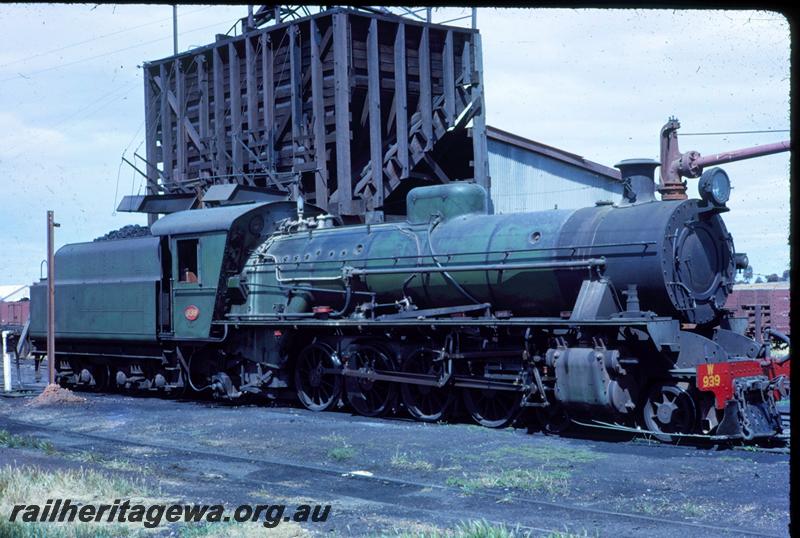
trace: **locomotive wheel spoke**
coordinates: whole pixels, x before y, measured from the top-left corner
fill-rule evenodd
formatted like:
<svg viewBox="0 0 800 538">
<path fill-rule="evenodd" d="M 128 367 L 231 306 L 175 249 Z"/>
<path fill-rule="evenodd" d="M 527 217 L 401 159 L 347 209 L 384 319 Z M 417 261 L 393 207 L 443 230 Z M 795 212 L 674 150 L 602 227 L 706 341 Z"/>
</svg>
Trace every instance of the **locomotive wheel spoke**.
<svg viewBox="0 0 800 538">
<path fill-rule="evenodd" d="M 435 422 L 445 419 L 453 400 L 451 388 L 447 387 L 438 387 L 427 385 L 419 385 L 403 383 L 400 387 L 402 401 L 411 416 L 417 420 L 425 422 Z M 444 364 L 440 361 L 434 361 L 433 353 L 425 349 L 420 349 L 407 356 L 402 365 L 402 371 L 407 373 L 424 374 L 439 377 L 443 374 Z"/>
<path fill-rule="evenodd" d="M 396 387 L 392 382 L 384 381 L 375 381 L 366 378 L 352 377 L 347 377 L 345 384 L 348 400 L 355 411 L 361 415 L 371 417 L 383 415 L 393 407 L 396 396 Z M 352 351 L 349 366 L 352 370 L 361 370 L 368 373 L 396 371 L 396 367 L 389 351 L 375 345 L 362 344 L 355 347 Z"/>
<path fill-rule="evenodd" d="M 294 373 L 295 385 L 298 397 L 303 405 L 311 411 L 324 411 L 335 405 L 339 399 L 342 383 L 340 374 L 326 373 L 322 370 L 335 368 L 332 349 L 324 344 L 314 343 L 303 349 L 297 359 Z"/>
<path fill-rule="evenodd" d="M 678 386 L 673 384 L 664 383 L 654 385 L 651 389 L 642 410 L 642 416 L 645 429 L 654 432 L 655 437 L 664 442 L 672 442 L 680 437 L 670 434 L 691 434 L 696 432 L 698 425 L 697 411 L 692 397 L 690 393 Z"/>
<path fill-rule="evenodd" d="M 464 389 L 462 393 L 465 406 L 475 422 L 483 426 L 493 428 L 501 428 L 510 424 L 516 417 L 520 408 L 520 395 L 514 391 L 508 391 L 488 389 Z"/>
</svg>

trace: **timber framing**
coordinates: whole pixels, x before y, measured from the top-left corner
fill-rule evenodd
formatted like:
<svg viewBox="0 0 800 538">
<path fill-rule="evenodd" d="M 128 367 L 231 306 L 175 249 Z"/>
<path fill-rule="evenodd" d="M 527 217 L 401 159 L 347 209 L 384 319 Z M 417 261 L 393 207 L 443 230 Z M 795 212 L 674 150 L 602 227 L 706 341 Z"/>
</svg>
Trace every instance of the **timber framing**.
<svg viewBox="0 0 800 538">
<path fill-rule="evenodd" d="M 249 26 L 241 36 L 218 36 L 215 43 L 144 65 L 147 180 L 149 194 L 202 193 L 209 185 L 230 183 L 275 189 L 293 196 L 300 192 L 307 200 L 335 214 L 369 222 L 382 222 L 384 200 L 407 181 L 436 183 L 469 179 L 489 188 L 480 40 L 478 30 L 440 25 L 394 15 L 337 7 L 304 17 L 259 28 Z"/>
</svg>

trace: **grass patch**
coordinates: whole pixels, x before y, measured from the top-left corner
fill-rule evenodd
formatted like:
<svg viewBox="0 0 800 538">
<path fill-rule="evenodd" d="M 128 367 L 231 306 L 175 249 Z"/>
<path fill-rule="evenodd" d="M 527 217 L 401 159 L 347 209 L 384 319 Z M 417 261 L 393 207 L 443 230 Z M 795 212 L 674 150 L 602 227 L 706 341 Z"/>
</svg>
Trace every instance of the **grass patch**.
<svg viewBox="0 0 800 538">
<path fill-rule="evenodd" d="M 13 434 L 4 429 L 0 429 L 0 447 L 11 448 L 16 448 L 42 450 L 49 454 L 53 454 L 55 451 L 55 447 L 51 442 L 39 439 L 35 437 L 18 435 Z"/>
<path fill-rule="evenodd" d="M 635 501 L 634 508 L 635 510 L 651 516 L 662 514 L 671 508 L 669 501 L 662 499 L 653 499 L 641 500 L 642 499 Z"/>
<path fill-rule="evenodd" d="M 53 471 L 45 470 L 35 466 L 12 466 L 7 465 L 0 468 L 0 514 L 10 514 L 13 505 L 58 498 L 70 499 L 71 504 L 103 503 L 107 504 L 116 499 L 130 499 L 132 503 L 150 504 L 165 501 L 153 496 L 158 492 L 153 492 L 140 480 L 111 476 L 89 469 L 60 469 Z M 144 531 L 139 524 L 133 523 L 127 525 L 103 523 L 44 524 L 26 523 L 20 521 L 8 522 L 4 516 L 0 522 L 0 536 L 18 538 L 36 538 L 45 537 L 65 538 L 137 536 Z"/>
<path fill-rule="evenodd" d="M 587 449 L 581 448 L 569 448 L 561 447 L 557 449 L 540 447 L 522 446 L 506 446 L 487 452 L 486 456 L 494 458 L 500 458 L 508 456 L 518 456 L 543 461 L 546 463 L 555 462 L 585 463 L 592 462 L 605 458 L 605 455 L 599 454 Z"/>
<path fill-rule="evenodd" d="M 354 448 L 349 444 L 347 443 L 345 438 L 338 434 L 331 434 L 326 436 L 321 437 L 321 440 L 332 445 L 338 445 L 336 446 L 331 446 L 327 452 L 327 457 L 332 460 L 339 462 L 350 460 L 355 456 L 356 452 Z"/>
<path fill-rule="evenodd" d="M 485 473 L 472 477 L 449 477 L 445 483 L 449 486 L 457 487 L 469 494 L 482 489 L 518 489 L 528 492 L 547 493 L 553 495 L 566 493 L 569 481 L 570 474 L 564 470 L 525 469 L 518 468 L 495 473 Z"/>
<path fill-rule="evenodd" d="M 355 456 L 355 451 L 352 447 L 348 446 L 344 446 L 340 447 L 336 447 L 329 450 L 327 454 L 329 458 L 335 461 L 346 461 L 351 459 Z"/>
<path fill-rule="evenodd" d="M 84 451 L 65 454 L 67 458 L 89 464 L 95 464 L 110 469 L 122 471 L 142 471 L 144 466 L 132 464 L 129 460 L 117 458 L 107 458 L 94 452 Z"/>
<path fill-rule="evenodd" d="M 670 513 L 674 513 L 680 515 L 691 518 L 699 518 L 711 514 L 713 510 L 711 506 L 689 501 L 684 501 L 678 504 L 672 500 L 664 498 L 650 498 L 637 501 L 634 505 L 634 509 L 645 514 L 653 516 L 659 516 Z"/>
<path fill-rule="evenodd" d="M 528 532 L 524 532 L 520 531 L 519 527 L 509 527 L 505 525 L 500 525 L 492 524 L 483 520 L 464 522 L 458 524 L 454 529 L 448 530 L 438 530 L 423 532 L 412 533 L 406 532 L 398 532 L 394 534 L 383 534 L 377 536 L 389 536 L 401 538 L 527 538 L 532 535 Z"/>
<path fill-rule="evenodd" d="M 591 535 L 585 529 L 580 532 L 574 532 L 566 530 L 562 532 L 563 531 L 555 531 L 551 532 L 544 537 L 547 538 L 587 538 L 600 536 L 596 531 L 595 534 Z"/>
<path fill-rule="evenodd" d="M 493 524 L 484 520 L 459 523 L 455 528 L 446 530 L 437 530 L 422 532 L 416 532 L 399 531 L 394 534 L 383 534 L 378 536 L 401 538 L 532 538 L 539 535 L 535 535 L 530 531 L 521 530 L 519 526 L 512 527 L 502 524 Z M 544 538 L 586 538 L 599 536 L 597 534 L 591 535 L 585 530 L 579 533 L 575 533 L 565 530 L 564 532 L 556 531 L 546 534 Z"/>
<path fill-rule="evenodd" d="M 159 493 L 151 491 L 142 480 L 107 475 L 90 469 L 60 469 L 52 472 L 33 466 L 23 466 L 13 467 L 6 465 L 0 469 L 0 506 L 21 503 L 26 504 L 33 499 L 68 498 L 75 502 L 89 502 L 96 501 L 106 503 L 114 499 L 123 498 L 140 501 L 154 501 L 153 495 Z"/>
<path fill-rule="evenodd" d="M 74 523 L 69 525 L 50 523 L 45 524 L 10 522 L 2 518 L 0 522 L 0 536 L 7 538 L 116 538 L 138 536 L 142 536 L 141 531 L 136 531 L 125 526 L 99 523 L 95 525 L 83 523 Z"/>
<path fill-rule="evenodd" d="M 434 470 L 434 465 L 429 462 L 419 458 L 410 458 L 407 453 L 396 451 L 389 463 L 394 467 L 406 470 L 429 471 Z"/>
<path fill-rule="evenodd" d="M 308 534 L 300 525 L 294 522 L 283 522 L 273 528 L 267 529 L 257 522 L 242 523 L 226 522 L 207 524 L 187 524 L 178 528 L 177 536 L 181 538 L 248 538 L 260 536 L 266 536 L 278 538 L 290 538 L 307 536 Z"/>
<path fill-rule="evenodd" d="M 712 510 L 709 506 L 686 501 L 681 504 L 678 508 L 679 512 L 689 517 L 696 518 L 702 517 L 710 514 Z"/>
</svg>

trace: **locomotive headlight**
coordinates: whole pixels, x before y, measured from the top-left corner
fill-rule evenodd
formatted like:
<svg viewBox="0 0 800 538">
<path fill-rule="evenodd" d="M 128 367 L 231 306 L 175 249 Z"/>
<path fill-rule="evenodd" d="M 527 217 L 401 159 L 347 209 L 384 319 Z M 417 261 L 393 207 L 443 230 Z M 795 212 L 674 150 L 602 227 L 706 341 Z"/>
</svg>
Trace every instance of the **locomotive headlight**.
<svg viewBox="0 0 800 538">
<path fill-rule="evenodd" d="M 717 167 L 706 170 L 702 175 L 699 182 L 699 193 L 702 199 L 717 205 L 724 205 L 730 198 L 731 187 L 729 178 L 726 172 L 720 168 Z"/>
</svg>

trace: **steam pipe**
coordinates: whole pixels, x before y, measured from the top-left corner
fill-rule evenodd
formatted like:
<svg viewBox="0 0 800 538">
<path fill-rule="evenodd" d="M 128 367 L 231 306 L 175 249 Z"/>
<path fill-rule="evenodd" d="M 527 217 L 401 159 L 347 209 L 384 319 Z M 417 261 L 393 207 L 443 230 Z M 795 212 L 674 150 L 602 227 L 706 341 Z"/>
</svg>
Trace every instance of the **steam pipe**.
<svg viewBox="0 0 800 538">
<path fill-rule="evenodd" d="M 658 190 L 663 200 L 687 200 L 685 181 L 681 181 L 681 177 L 696 178 L 701 176 L 704 167 L 768 155 L 790 150 L 791 142 L 787 140 L 775 143 L 730 151 L 707 156 L 703 156 L 697 151 L 680 152 L 678 145 L 678 131 L 680 124 L 677 118 L 670 117 L 668 121 L 662 128 L 660 134 L 660 160 L 661 166 Z"/>
<path fill-rule="evenodd" d="M 675 166 L 679 175 L 692 178 L 701 176 L 704 167 L 743 160 L 788 151 L 790 150 L 790 140 L 785 140 L 780 142 L 746 148 L 705 156 L 701 156 L 696 152 L 689 152 L 673 162 L 673 166 Z"/>
<path fill-rule="evenodd" d="M 790 150 L 790 141 L 786 140 L 780 142 L 731 151 L 703 157 L 697 160 L 697 164 L 701 167 L 725 163 L 782 152 Z"/>
</svg>

